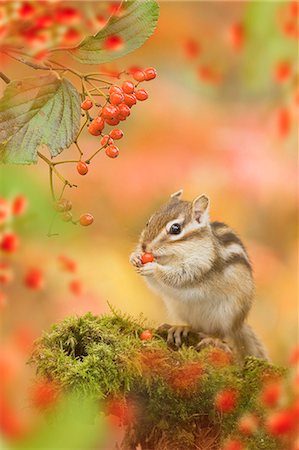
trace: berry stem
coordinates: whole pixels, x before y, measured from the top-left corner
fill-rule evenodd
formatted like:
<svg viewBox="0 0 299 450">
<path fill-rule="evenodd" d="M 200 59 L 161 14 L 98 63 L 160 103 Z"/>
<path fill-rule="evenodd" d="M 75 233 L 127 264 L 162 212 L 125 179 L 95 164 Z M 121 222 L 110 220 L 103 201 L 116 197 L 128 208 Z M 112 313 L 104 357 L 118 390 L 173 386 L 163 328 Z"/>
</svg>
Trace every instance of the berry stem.
<svg viewBox="0 0 299 450">
<path fill-rule="evenodd" d="M 102 146 L 95 152 L 86 160 L 85 161 L 86 164 L 89 164 L 92 159 L 104 148 L 108 145 L 106 144 Z"/>
<path fill-rule="evenodd" d="M 54 163 L 53 162 L 53 166 L 54 166 L 66 163 L 77 163 L 81 160 L 64 160 L 62 161 L 58 161 Z"/>
<path fill-rule="evenodd" d="M 62 182 L 66 184 L 70 187 L 77 187 L 76 185 L 71 183 L 60 174 L 55 167 L 55 163 L 53 163 L 46 157 L 41 153 L 38 151 L 37 153 L 39 157 L 47 163 L 52 169 L 52 170 L 55 174 Z"/>
<path fill-rule="evenodd" d="M 53 201 L 56 201 L 55 190 L 54 192 L 53 176 L 53 167 L 51 166 L 49 166 L 49 170 L 50 184 L 50 188 Z"/>
<path fill-rule="evenodd" d="M 94 89 L 101 95 L 106 98 L 107 98 L 107 96 L 104 92 L 100 90 L 101 89 L 97 87 L 88 79 L 85 80 L 92 86 L 93 90 Z"/>
</svg>

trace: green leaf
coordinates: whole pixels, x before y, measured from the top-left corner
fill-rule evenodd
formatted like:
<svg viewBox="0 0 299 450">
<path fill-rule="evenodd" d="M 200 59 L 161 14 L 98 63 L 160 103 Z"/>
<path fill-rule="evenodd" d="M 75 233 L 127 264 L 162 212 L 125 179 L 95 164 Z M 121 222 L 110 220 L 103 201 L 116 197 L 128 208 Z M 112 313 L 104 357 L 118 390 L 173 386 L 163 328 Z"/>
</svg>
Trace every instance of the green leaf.
<svg viewBox="0 0 299 450">
<path fill-rule="evenodd" d="M 56 156 L 73 142 L 77 136 L 80 124 L 80 96 L 74 86 L 67 79 L 60 79 L 54 72 L 44 76 L 27 78 L 22 81 L 13 81 L 6 88 L 0 102 L 0 163 L 30 164 L 37 161 L 37 150 L 40 145 L 46 145 L 52 157 Z"/>
<path fill-rule="evenodd" d="M 81 63 L 90 64 L 99 64 L 108 62 L 121 57 L 140 47 L 152 34 L 155 30 L 159 14 L 159 6 L 155 0 L 132 0 L 128 1 L 124 1 L 122 6 L 124 14 L 119 17 L 112 16 L 105 27 L 95 35 L 86 38 L 75 48 L 68 51 L 75 59 Z M 106 39 L 112 36 L 119 36 L 123 41 L 123 46 L 118 50 L 110 50 L 105 48 Z"/>
</svg>

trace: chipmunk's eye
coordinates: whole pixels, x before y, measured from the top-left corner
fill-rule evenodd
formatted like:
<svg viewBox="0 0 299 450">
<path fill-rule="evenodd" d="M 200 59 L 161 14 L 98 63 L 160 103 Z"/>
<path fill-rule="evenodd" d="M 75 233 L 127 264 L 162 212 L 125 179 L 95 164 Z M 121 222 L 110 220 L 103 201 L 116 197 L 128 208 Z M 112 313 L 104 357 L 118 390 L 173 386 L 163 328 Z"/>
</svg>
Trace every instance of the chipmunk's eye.
<svg viewBox="0 0 299 450">
<path fill-rule="evenodd" d="M 175 235 L 180 234 L 180 233 L 182 229 L 181 225 L 179 223 L 175 223 L 173 224 L 172 224 L 169 230 L 169 234 L 171 234 Z"/>
</svg>

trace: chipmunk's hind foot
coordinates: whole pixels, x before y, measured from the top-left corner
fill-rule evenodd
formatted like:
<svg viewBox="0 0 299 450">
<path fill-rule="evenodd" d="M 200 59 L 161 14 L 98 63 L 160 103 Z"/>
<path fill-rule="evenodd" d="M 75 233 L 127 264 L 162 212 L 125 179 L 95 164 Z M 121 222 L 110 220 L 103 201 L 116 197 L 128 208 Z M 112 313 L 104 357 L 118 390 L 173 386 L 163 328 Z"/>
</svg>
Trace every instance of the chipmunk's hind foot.
<svg viewBox="0 0 299 450">
<path fill-rule="evenodd" d="M 204 337 L 197 345 L 195 350 L 200 351 L 210 346 L 221 349 L 222 350 L 230 354 L 234 353 L 233 352 L 230 346 L 225 342 L 217 338 L 209 337 Z"/>
</svg>

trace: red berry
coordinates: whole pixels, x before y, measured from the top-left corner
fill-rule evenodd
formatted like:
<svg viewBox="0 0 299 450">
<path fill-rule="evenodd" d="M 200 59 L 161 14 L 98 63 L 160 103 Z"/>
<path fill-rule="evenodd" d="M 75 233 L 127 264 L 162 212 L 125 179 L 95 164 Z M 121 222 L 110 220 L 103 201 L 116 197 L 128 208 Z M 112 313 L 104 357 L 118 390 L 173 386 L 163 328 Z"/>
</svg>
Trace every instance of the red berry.
<svg viewBox="0 0 299 450">
<path fill-rule="evenodd" d="M 88 226 L 92 224 L 94 220 L 93 216 L 91 214 L 87 213 L 82 215 L 81 214 L 79 221 L 82 226 Z"/>
<path fill-rule="evenodd" d="M 124 94 L 124 102 L 127 106 L 131 107 L 136 104 L 136 98 L 134 94 Z"/>
<path fill-rule="evenodd" d="M 119 151 L 118 147 L 117 147 L 114 145 L 110 145 L 107 147 L 106 148 L 105 152 L 107 156 L 111 158 L 115 158 L 119 155 Z"/>
<path fill-rule="evenodd" d="M 106 123 L 111 126 L 115 126 L 119 124 L 120 120 L 118 117 L 114 117 L 110 119 L 106 119 Z"/>
<path fill-rule="evenodd" d="M 18 249 L 19 245 L 19 240 L 18 236 L 11 232 L 10 232 L 3 234 L 1 241 L 1 248 L 4 252 L 11 253 L 15 252 Z"/>
<path fill-rule="evenodd" d="M 88 166 L 85 162 L 81 161 L 79 161 L 77 165 L 77 170 L 80 175 L 86 175 L 88 172 Z"/>
<path fill-rule="evenodd" d="M 145 72 L 141 71 L 138 70 L 133 73 L 133 77 L 136 81 L 141 82 L 145 80 Z"/>
<path fill-rule="evenodd" d="M 101 114 L 104 120 L 105 119 L 109 119 L 116 118 L 119 113 L 119 108 L 116 106 L 112 105 L 108 105 L 104 107 Z"/>
<path fill-rule="evenodd" d="M 248 413 L 246 414 L 245 414 L 239 419 L 238 424 L 239 431 L 243 434 L 247 435 L 251 435 L 255 433 L 257 431 L 258 425 L 258 419 L 255 415 Z"/>
<path fill-rule="evenodd" d="M 121 88 L 122 87 L 120 87 L 116 85 L 112 85 L 111 87 L 110 85 L 109 92 L 110 95 L 114 93 L 123 94 L 123 92 Z"/>
<path fill-rule="evenodd" d="M 281 397 L 282 392 L 281 389 L 281 384 L 278 382 L 272 382 L 268 384 L 267 384 L 262 391 L 261 396 L 261 400 L 264 405 L 271 408 L 277 406 L 278 403 Z"/>
<path fill-rule="evenodd" d="M 230 31 L 230 39 L 231 45 L 235 50 L 239 50 L 243 47 L 244 41 L 244 28 L 242 23 L 236 23 L 231 26 Z"/>
<path fill-rule="evenodd" d="M 81 34 L 78 30 L 74 29 L 71 28 L 66 31 L 63 36 L 63 43 L 74 43 L 72 42 L 77 41 L 81 38 Z"/>
<path fill-rule="evenodd" d="M 133 82 L 128 80 L 124 82 L 122 86 L 122 89 L 125 94 L 133 94 L 134 90 L 135 87 Z"/>
<path fill-rule="evenodd" d="M 43 15 L 45 16 L 41 16 L 37 18 L 36 19 L 36 27 L 39 28 L 44 29 L 42 28 L 47 28 L 51 27 L 53 23 L 53 19 L 52 19 L 51 15 Z"/>
<path fill-rule="evenodd" d="M 109 135 L 104 135 L 101 140 L 100 142 L 102 146 L 106 145 L 108 142 L 109 140 L 109 144 L 113 144 L 113 140 L 111 139 Z"/>
<path fill-rule="evenodd" d="M 24 2 L 20 8 L 18 12 L 20 17 L 23 19 L 27 19 L 31 17 L 35 12 L 35 7 L 29 2 Z"/>
<path fill-rule="evenodd" d="M 152 68 L 148 68 L 144 70 L 145 74 L 145 80 L 148 81 L 153 79 L 156 78 L 157 73 L 156 70 L 157 69 Z"/>
<path fill-rule="evenodd" d="M 46 380 L 40 380 L 33 388 L 31 394 L 31 399 L 34 406 L 39 409 L 44 409 L 49 407 L 53 405 L 57 399 L 58 395 L 58 387 L 52 381 Z"/>
<path fill-rule="evenodd" d="M 230 439 L 225 443 L 223 447 L 221 447 L 221 450 L 243 450 L 244 448 L 243 443 L 242 445 L 241 441 L 234 439 Z"/>
<path fill-rule="evenodd" d="M 130 110 L 129 106 L 123 103 L 119 105 L 119 114 L 124 117 L 128 117 L 130 114 Z"/>
<path fill-rule="evenodd" d="M 289 62 L 287 61 L 281 61 L 276 65 L 275 72 L 275 80 L 278 82 L 283 82 L 287 80 L 290 77 L 291 73 L 291 66 Z"/>
<path fill-rule="evenodd" d="M 72 293 L 77 296 L 82 295 L 83 289 L 83 288 L 82 284 L 80 280 L 72 280 L 69 284 L 69 288 Z"/>
<path fill-rule="evenodd" d="M 123 46 L 124 43 L 122 38 L 120 36 L 116 35 L 112 35 L 108 37 L 107 37 L 104 42 L 104 48 L 107 50 L 115 51 L 120 50 Z"/>
<path fill-rule="evenodd" d="M 30 270 L 29 271 L 25 277 L 24 282 L 27 287 L 34 290 L 38 290 L 44 287 L 44 278 L 43 274 L 40 269 L 35 268 Z"/>
<path fill-rule="evenodd" d="M 236 406 L 238 396 L 236 391 L 233 389 L 226 389 L 219 392 L 218 393 L 215 398 L 215 406 L 217 410 L 226 413 L 233 411 Z"/>
<path fill-rule="evenodd" d="M 123 131 L 119 129 L 115 128 L 117 129 L 113 129 L 109 134 L 109 136 L 113 139 L 118 140 L 122 138 L 123 136 Z"/>
<path fill-rule="evenodd" d="M 144 330 L 140 335 L 140 339 L 143 340 L 151 340 L 153 336 L 152 332 L 149 330 Z"/>
<path fill-rule="evenodd" d="M 91 123 L 88 128 L 89 133 L 96 136 L 100 135 L 105 125 L 104 119 L 101 117 L 96 117 Z"/>
<path fill-rule="evenodd" d="M 276 412 L 269 416 L 266 423 L 266 428 L 270 434 L 275 435 L 273 436 L 278 436 L 290 433 L 294 428 L 296 422 L 294 421 L 296 420 L 292 410 L 283 410 L 282 411 Z"/>
<path fill-rule="evenodd" d="M 12 203 L 12 214 L 16 216 L 18 216 L 22 215 L 25 211 L 27 207 L 27 200 L 25 197 L 20 195 L 20 196 L 15 197 L 15 198 Z"/>
<path fill-rule="evenodd" d="M 62 7 L 56 10 L 55 18 L 55 22 L 58 22 L 59 24 L 68 25 L 77 23 L 80 21 L 81 17 L 80 11 L 76 9 L 71 7 L 66 7 L 62 8 Z"/>
<path fill-rule="evenodd" d="M 110 94 L 110 103 L 115 106 L 119 105 L 121 103 L 124 101 L 124 97 L 122 93 L 115 93 L 117 92 Z"/>
<path fill-rule="evenodd" d="M 135 97 L 136 95 L 137 100 L 142 101 L 147 100 L 148 96 L 148 95 L 147 91 L 143 89 L 140 89 L 135 92 Z"/>
<path fill-rule="evenodd" d="M 88 98 L 86 98 L 81 104 L 81 108 L 84 110 L 88 110 L 92 108 L 93 104 L 93 102 Z"/>
<path fill-rule="evenodd" d="M 142 264 L 146 264 L 154 261 L 154 257 L 152 253 L 146 252 L 142 254 L 141 259 Z"/>
</svg>

